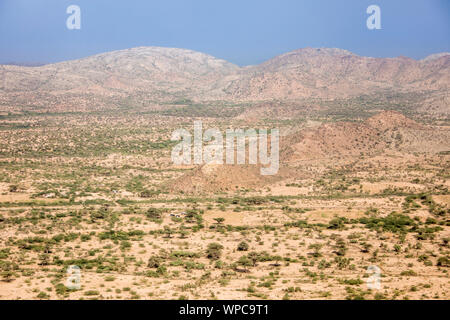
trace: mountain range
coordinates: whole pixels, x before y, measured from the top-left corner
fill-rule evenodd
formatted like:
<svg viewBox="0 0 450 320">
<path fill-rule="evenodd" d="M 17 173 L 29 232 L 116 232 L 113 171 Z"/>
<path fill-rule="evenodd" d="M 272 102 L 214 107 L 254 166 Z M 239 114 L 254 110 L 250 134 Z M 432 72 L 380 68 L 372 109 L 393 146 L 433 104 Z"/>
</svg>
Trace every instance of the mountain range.
<svg viewBox="0 0 450 320">
<path fill-rule="evenodd" d="M 203 53 L 182 49 L 154 47 L 141 47 L 100 54 L 82 59 L 34 67 L 11 65 L 0 65 L 0 111 L 86 111 L 140 104 L 161 103 L 170 103 L 187 100 L 196 102 L 219 101 L 244 102 L 281 100 L 294 101 L 307 98 L 336 99 L 391 93 L 419 94 L 423 102 L 422 111 L 426 111 L 433 106 L 442 113 L 448 114 L 450 79 L 450 53 L 434 54 L 422 60 L 415 60 L 407 57 L 385 58 L 362 57 L 342 49 L 318 48 L 304 48 L 280 55 L 258 65 L 241 67 Z"/>
</svg>

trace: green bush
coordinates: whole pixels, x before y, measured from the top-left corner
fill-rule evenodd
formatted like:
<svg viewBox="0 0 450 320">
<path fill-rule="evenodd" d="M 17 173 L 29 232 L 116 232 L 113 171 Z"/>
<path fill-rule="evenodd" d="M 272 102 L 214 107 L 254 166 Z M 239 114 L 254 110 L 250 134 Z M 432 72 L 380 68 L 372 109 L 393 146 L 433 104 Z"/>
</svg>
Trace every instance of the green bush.
<svg viewBox="0 0 450 320">
<path fill-rule="evenodd" d="M 415 227 L 416 225 L 413 219 L 405 215 L 393 212 L 386 217 L 382 218 L 374 217 L 367 218 L 367 217 L 360 218 L 360 223 L 365 224 L 367 228 L 379 231 L 384 231 L 396 233 L 403 233 L 409 231 L 407 228 L 408 226 Z"/>
<path fill-rule="evenodd" d="M 239 244 L 237 248 L 238 251 L 248 251 L 249 247 L 248 243 L 244 241 L 243 241 L 240 243 Z"/>
<path fill-rule="evenodd" d="M 160 257 L 156 256 L 153 256 L 149 258 L 147 266 L 149 268 L 158 268 L 161 264 L 162 266 L 162 259 Z"/>
<path fill-rule="evenodd" d="M 437 262 L 437 266 L 448 267 L 450 267 L 450 259 L 448 257 L 442 256 L 444 257 L 440 257 Z"/>
<path fill-rule="evenodd" d="M 211 259 L 212 260 L 218 260 L 220 257 L 222 252 L 223 246 L 217 243 L 210 243 L 207 248 L 206 252 L 207 258 Z"/>
</svg>

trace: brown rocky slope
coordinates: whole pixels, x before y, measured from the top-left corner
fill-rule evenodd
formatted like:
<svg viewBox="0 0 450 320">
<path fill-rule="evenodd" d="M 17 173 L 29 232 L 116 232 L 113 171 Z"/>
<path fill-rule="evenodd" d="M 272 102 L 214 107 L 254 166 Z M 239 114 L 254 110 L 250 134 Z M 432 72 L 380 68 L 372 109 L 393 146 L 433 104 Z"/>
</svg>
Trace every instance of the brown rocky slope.
<svg viewBox="0 0 450 320">
<path fill-rule="evenodd" d="M 199 101 L 221 100 L 232 101 L 290 100 L 311 97 L 329 99 L 372 94 L 389 91 L 400 92 L 431 92 L 439 97 L 447 96 L 450 88 L 450 54 L 437 54 L 420 61 L 404 57 L 392 58 L 378 58 L 362 57 L 341 49 L 300 49 L 278 56 L 259 65 L 241 68 L 230 63 L 199 52 L 181 49 L 153 47 L 141 47 L 101 54 L 82 59 L 36 67 L 29 67 L 5 65 L 0 67 L 0 106 L 3 111 L 31 110 L 36 111 L 87 111 L 119 107 L 131 107 L 152 102 L 166 102 L 188 99 Z M 449 109 L 447 104 L 443 111 Z"/>
</svg>

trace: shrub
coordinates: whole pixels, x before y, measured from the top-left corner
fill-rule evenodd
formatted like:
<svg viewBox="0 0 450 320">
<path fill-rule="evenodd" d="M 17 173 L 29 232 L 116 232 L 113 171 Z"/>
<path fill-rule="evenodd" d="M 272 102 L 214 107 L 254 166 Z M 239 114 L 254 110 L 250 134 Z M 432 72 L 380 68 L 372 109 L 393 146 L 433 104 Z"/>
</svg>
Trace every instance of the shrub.
<svg viewBox="0 0 450 320">
<path fill-rule="evenodd" d="M 161 215 L 162 211 L 160 209 L 154 208 L 149 208 L 146 213 L 146 217 L 151 220 L 157 220 L 161 219 Z"/>
<path fill-rule="evenodd" d="M 143 190 L 145 191 L 140 192 L 139 196 L 142 198 L 148 198 L 152 197 L 154 193 L 148 190 Z"/>
<path fill-rule="evenodd" d="M 248 251 L 249 247 L 248 243 L 244 241 L 243 241 L 240 243 L 239 244 L 237 248 L 238 251 Z"/>
<path fill-rule="evenodd" d="M 402 271 L 400 275 L 403 276 L 417 276 L 417 273 L 415 271 L 411 270 L 406 270 L 408 271 Z"/>
<path fill-rule="evenodd" d="M 161 258 L 157 256 L 153 256 L 149 258 L 147 266 L 149 268 L 158 268 L 162 263 Z"/>
<path fill-rule="evenodd" d="M 218 260 L 220 257 L 222 252 L 223 246 L 217 243 L 210 243 L 207 248 L 206 252 L 207 258 L 211 259 L 212 260 Z"/>
<path fill-rule="evenodd" d="M 37 298 L 42 299 L 49 299 L 50 296 L 46 293 L 44 292 L 40 292 L 37 296 Z"/>
<path fill-rule="evenodd" d="M 374 217 L 368 218 L 365 217 L 360 219 L 360 223 L 365 224 L 367 228 L 379 231 L 385 231 L 389 232 L 398 233 L 407 232 L 406 226 L 415 226 L 414 220 L 407 216 L 402 214 L 394 213 L 390 213 L 387 217 L 381 218 Z"/>
<path fill-rule="evenodd" d="M 450 259 L 448 257 L 442 256 L 444 257 L 440 257 L 437 262 L 437 266 L 450 267 Z"/>
<path fill-rule="evenodd" d="M 224 218 L 220 217 L 218 218 L 214 218 L 214 220 L 215 220 L 217 224 L 221 224 L 226 220 Z"/>
<path fill-rule="evenodd" d="M 337 217 L 329 221 L 328 229 L 340 230 L 344 228 L 345 226 L 344 224 L 348 222 L 346 218 L 342 217 Z"/>
</svg>

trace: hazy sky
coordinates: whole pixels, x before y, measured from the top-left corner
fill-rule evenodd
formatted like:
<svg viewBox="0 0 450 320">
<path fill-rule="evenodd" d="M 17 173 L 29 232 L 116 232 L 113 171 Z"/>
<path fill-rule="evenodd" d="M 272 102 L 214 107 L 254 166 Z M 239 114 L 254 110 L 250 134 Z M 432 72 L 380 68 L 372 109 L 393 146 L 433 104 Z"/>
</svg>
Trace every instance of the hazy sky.
<svg viewBox="0 0 450 320">
<path fill-rule="evenodd" d="M 78 58 L 103 52 L 139 46 L 160 46 L 185 48 L 204 52 L 240 65 L 256 64 L 282 53 L 305 47 L 336 47 L 346 49 L 361 55 L 380 57 L 391 57 L 403 55 L 415 58 L 422 58 L 432 53 L 450 51 L 450 0 L 442 0 L 243 0 L 68 0 L 0 0 L 0 63 L 13 62 L 53 62 Z M 367 15 L 366 10 L 371 3 L 381 7 L 381 30 L 369 30 L 366 26 Z M 73 3 L 81 8 L 81 30 L 67 30 L 67 7 Z"/>
</svg>

